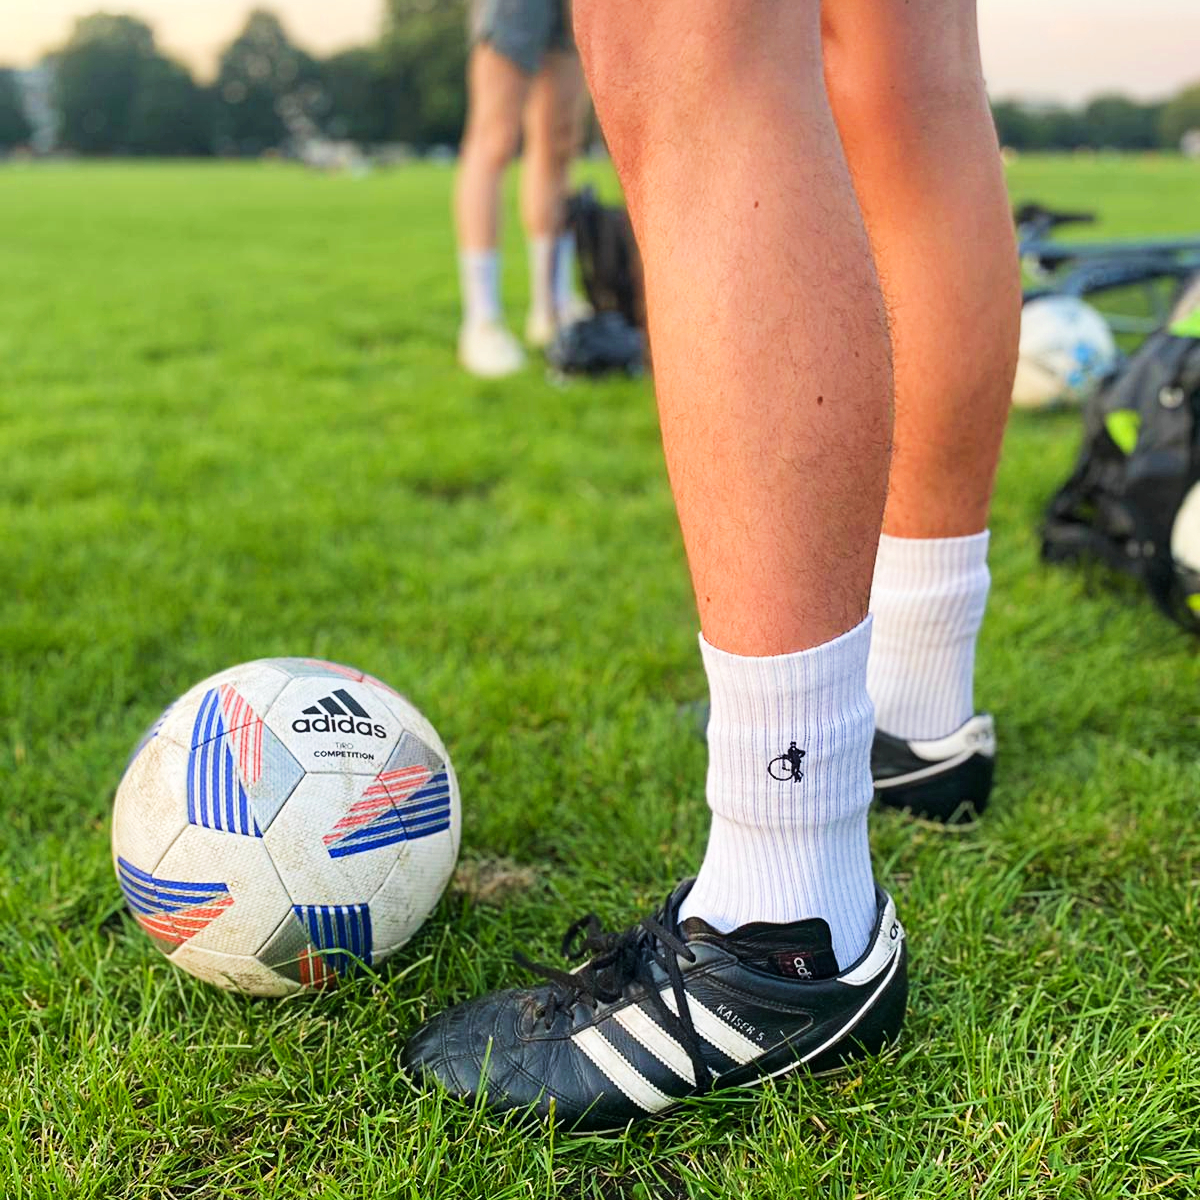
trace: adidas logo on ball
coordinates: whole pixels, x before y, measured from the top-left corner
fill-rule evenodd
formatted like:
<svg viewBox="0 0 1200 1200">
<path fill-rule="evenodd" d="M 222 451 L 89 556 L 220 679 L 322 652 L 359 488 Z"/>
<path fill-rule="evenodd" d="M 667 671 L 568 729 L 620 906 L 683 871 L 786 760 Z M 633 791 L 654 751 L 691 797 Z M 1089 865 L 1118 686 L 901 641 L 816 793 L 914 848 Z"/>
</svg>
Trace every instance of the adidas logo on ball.
<svg viewBox="0 0 1200 1200">
<path fill-rule="evenodd" d="M 292 729 L 298 733 L 352 733 L 384 739 L 388 735 L 385 726 L 371 722 L 369 714 L 345 689 L 339 688 L 313 705 L 303 710 L 303 715 L 293 720 Z"/>
</svg>

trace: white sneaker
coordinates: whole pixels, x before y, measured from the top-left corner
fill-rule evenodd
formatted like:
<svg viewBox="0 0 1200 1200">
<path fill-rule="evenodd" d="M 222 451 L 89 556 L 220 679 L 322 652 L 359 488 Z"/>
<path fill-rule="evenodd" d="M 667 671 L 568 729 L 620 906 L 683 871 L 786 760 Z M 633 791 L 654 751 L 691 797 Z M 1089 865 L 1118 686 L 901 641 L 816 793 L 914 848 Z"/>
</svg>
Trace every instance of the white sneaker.
<svg viewBox="0 0 1200 1200">
<path fill-rule="evenodd" d="M 559 332 L 582 320 L 586 320 L 594 315 L 592 307 L 581 297 L 574 295 L 560 308 L 557 318 L 548 313 L 529 310 L 525 328 L 525 342 L 532 348 L 542 350 L 549 346 Z"/>
<path fill-rule="evenodd" d="M 552 314 L 531 309 L 528 314 L 525 326 L 525 341 L 527 345 L 536 350 L 543 350 L 550 345 L 558 333 L 558 324 Z"/>
<path fill-rule="evenodd" d="M 501 378 L 521 370 L 525 364 L 525 354 L 517 340 L 504 325 L 496 320 L 465 325 L 460 329 L 458 341 L 458 355 L 461 365 L 472 374 L 485 378 Z"/>
</svg>

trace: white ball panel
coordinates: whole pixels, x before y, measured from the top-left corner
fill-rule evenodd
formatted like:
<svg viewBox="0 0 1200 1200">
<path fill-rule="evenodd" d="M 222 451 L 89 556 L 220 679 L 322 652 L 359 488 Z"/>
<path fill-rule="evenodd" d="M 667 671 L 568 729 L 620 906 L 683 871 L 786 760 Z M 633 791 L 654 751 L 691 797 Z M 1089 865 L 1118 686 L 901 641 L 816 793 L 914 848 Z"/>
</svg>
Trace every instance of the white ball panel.
<svg viewBox="0 0 1200 1200">
<path fill-rule="evenodd" d="M 284 977 L 256 958 L 208 950 L 190 943 L 185 943 L 168 956 L 171 962 L 199 978 L 224 989 L 264 996 L 284 996 L 300 990 L 300 984 Z"/>
<path fill-rule="evenodd" d="M 1043 363 L 1023 357 L 1018 360 L 1013 387 L 1013 404 L 1020 408 L 1040 408 L 1049 406 L 1060 400 L 1061 380 L 1059 373 Z"/>
<path fill-rule="evenodd" d="M 462 808 L 460 790 L 455 772 L 451 763 L 447 760 L 446 767 L 451 783 L 453 802 L 451 812 L 451 823 L 449 831 L 452 841 L 452 853 L 456 862 L 460 849 L 461 842 Z"/>
<path fill-rule="evenodd" d="M 434 835 L 400 844 L 400 853 L 387 877 L 370 902 L 376 962 L 395 952 L 412 938 L 438 903 L 452 875 L 457 858 L 459 840 L 455 822 L 451 828 Z M 453 811 L 457 819 L 457 803 Z"/>
<path fill-rule="evenodd" d="M 1171 552 L 1174 560 L 1182 566 L 1200 574 L 1200 483 L 1196 483 L 1188 492 L 1174 520 L 1171 538 Z"/>
<path fill-rule="evenodd" d="M 395 856 L 394 846 L 343 857 L 331 857 L 325 839 L 347 815 L 373 781 L 373 776 L 322 773 L 305 775 L 262 839 L 293 904 L 353 904 L 366 902 L 383 881 Z"/>
<path fill-rule="evenodd" d="M 187 772 L 188 750 L 160 734 L 149 740 L 128 768 L 117 790 L 112 825 L 112 846 L 114 858 L 123 857 L 142 871 L 153 872 L 164 854 L 187 825 Z"/>
<path fill-rule="evenodd" d="M 233 903 L 187 941 L 195 947 L 235 955 L 254 955 L 291 909 L 291 901 L 262 839 L 190 825 L 179 837 L 159 864 L 156 875 L 173 880 L 189 880 L 222 883 L 228 890 Z"/>
<path fill-rule="evenodd" d="M 403 728 L 412 732 L 434 751 L 444 763 L 449 764 L 449 756 L 446 748 L 435 728 L 418 708 L 404 696 L 376 681 L 372 683 L 369 677 L 365 682 L 380 698 Z"/>
</svg>

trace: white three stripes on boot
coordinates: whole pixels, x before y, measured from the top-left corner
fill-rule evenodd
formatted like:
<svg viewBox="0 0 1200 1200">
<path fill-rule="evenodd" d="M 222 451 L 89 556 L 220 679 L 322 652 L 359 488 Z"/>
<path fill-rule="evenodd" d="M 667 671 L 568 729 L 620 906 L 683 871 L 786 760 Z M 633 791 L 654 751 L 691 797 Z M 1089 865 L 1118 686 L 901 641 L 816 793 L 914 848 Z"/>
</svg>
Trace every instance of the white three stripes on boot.
<svg viewBox="0 0 1200 1200">
<path fill-rule="evenodd" d="M 674 1099 L 657 1088 L 639 1071 L 594 1026 L 572 1034 L 572 1040 L 600 1071 L 634 1103 L 648 1112 L 658 1111 L 674 1103 Z M 639 1006 L 630 1006 L 613 1015 L 614 1019 L 656 1058 L 681 1078 L 694 1086 L 696 1081 L 691 1061 L 683 1047 L 667 1033 Z M 748 1063 L 765 1050 L 728 1025 L 693 997 L 689 997 L 689 1009 L 696 1031 L 703 1039 L 740 1064 Z M 669 1009 L 678 1016 L 678 1009 L 671 989 L 664 989 L 661 994 Z"/>
<path fill-rule="evenodd" d="M 630 1006 L 614 1014 L 614 1019 L 650 1053 L 682 1079 L 694 1086 L 696 1082 L 693 1066 L 686 1050 L 647 1015 L 639 1006 Z"/>
<path fill-rule="evenodd" d="M 753 1060 L 766 1051 L 768 1047 L 754 1043 L 701 1004 L 693 997 L 689 996 L 689 1009 L 695 1029 L 701 1037 L 730 1058 L 743 1065 Z M 678 1009 L 673 992 L 665 990 L 661 993 L 669 1009 L 678 1016 Z"/>
<path fill-rule="evenodd" d="M 667 1107 L 674 1102 L 672 1098 L 658 1089 L 629 1063 L 627 1059 L 593 1026 L 575 1033 L 571 1040 L 593 1063 L 598 1069 L 622 1091 L 628 1099 L 646 1111 L 655 1112 Z"/>
</svg>

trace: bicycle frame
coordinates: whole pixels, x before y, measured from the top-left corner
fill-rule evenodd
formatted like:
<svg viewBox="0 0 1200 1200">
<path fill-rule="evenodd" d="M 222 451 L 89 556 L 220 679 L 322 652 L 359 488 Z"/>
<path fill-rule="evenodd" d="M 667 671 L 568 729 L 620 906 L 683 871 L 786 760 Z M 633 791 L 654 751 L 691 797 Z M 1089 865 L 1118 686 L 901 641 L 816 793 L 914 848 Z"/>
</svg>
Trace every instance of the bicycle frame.
<svg viewBox="0 0 1200 1200">
<path fill-rule="evenodd" d="M 1019 252 L 1025 272 L 1038 286 L 1026 293 L 1026 299 L 1048 294 L 1076 296 L 1094 302 L 1117 334 L 1146 334 L 1163 325 L 1187 282 L 1200 271 L 1200 236 L 1075 243 L 1056 242 L 1050 238 L 1055 228 L 1068 224 L 1092 223 L 1097 215 L 1089 212 L 1059 212 L 1037 204 L 1026 204 L 1015 212 Z M 1139 286 L 1148 315 L 1111 311 L 1101 303 L 1104 297 Z"/>
</svg>

